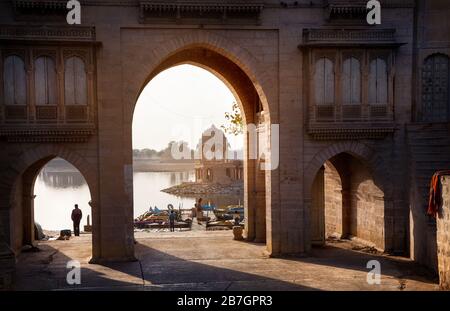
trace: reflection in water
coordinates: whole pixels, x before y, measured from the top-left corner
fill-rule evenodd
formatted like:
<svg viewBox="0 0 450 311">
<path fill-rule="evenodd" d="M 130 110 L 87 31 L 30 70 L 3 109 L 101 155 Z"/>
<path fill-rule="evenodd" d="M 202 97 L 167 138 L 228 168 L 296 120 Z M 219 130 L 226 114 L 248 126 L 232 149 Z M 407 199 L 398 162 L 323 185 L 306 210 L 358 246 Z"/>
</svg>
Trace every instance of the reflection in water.
<svg viewBox="0 0 450 311">
<path fill-rule="evenodd" d="M 175 208 L 181 207 L 186 209 L 194 207 L 196 197 L 183 197 L 161 192 L 160 190 L 174 186 L 183 182 L 195 180 L 195 173 L 193 172 L 135 172 L 133 189 L 134 193 L 134 217 L 141 215 L 151 207 L 157 207 L 164 210 L 168 204 L 172 204 Z M 243 198 L 239 195 L 211 195 L 202 197 L 205 204 L 209 202 L 219 207 L 238 204 L 239 202 L 243 203 Z"/>
<path fill-rule="evenodd" d="M 68 229 L 72 227 L 70 216 L 74 204 L 78 204 L 83 212 L 82 225 L 86 224 L 86 217 L 91 214 L 89 203 L 90 199 L 90 194 L 89 189 L 82 175 L 74 168 L 69 170 L 58 167 L 45 167 L 39 175 L 35 184 L 35 218 L 36 222 L 40 223 L 44 229 L 55 230 Z M 161 190 L 187 181 L 192 181 L 196 178 L 194 172 L 135 172 L 133 185 L 134 197 L 134 217 L 139 216 L 149 209 L 150 206 L 165 209 L 169 203 L 176 208 L 192 208 L 195 203 L 195 197 L 181 197 L 159 191 Z M 244 201 L 241 196 L 225 195 L 213 195 L 211 196 L 203 196 L 204 203 L 210 202 L 219 207 L 237 204 Z"/>
<path fill-rule="evenodd" d="M 81 173 L 77 172 L 61 172 L 47 171 L 44 169 L 41 173 L 39 177 L 44 182 L 46 186 L 57 188 L 77 188 L 82 186 L 86 183 Z"/>
<path fill-rule="evenodd" d="M 53 230 L 72 229 L 71 213 L 75 203 L 78 204 L 83 213 L 81 228 L 86 224 L 87 215 L 91 215 L 91 209 L 89 203 L 91 199 L 89 189 L 85 180 L 81 173 L 74 167 L 67 162 L 61 159 L 56 159 L 51 161 L 43 168 L 35 182 L 34 191 L 36 197 L 34 201 L 34 207 L 35 221 L 41 225 L 44 229 Z"/>
</svg>

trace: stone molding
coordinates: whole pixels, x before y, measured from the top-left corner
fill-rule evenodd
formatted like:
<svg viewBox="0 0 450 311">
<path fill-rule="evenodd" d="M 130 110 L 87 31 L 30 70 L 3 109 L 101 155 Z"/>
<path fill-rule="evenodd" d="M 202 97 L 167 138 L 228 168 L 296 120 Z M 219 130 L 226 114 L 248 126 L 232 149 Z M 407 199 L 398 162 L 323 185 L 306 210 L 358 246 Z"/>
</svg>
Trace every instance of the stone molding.
<svg viewBox="0 0 450 311">
<path fill-rule="evenodd" d="M 396 29 L 371 29 L 361 28 L 357 29 L 353 28 L 349 28 L 345 29 L 341 28 L 336 28 L 332 29 L 303 29 L 303 41 L 299 48 L 307 47 L 326 46 L 339 46 L 346 45 L 354 47 L 357 46 L 399 46 L 403 44 L 397 42 L 395 35 Z"/>
<path fill-rule="evenodd" d="M 94 125 L 90 126 L 76 127 L 59 127 L 55 128 L 45 127 L 16 127 L 12 126 L 6 127 L 7 126 L 0 127 L 0 137 L 5 137 L 8 142 L 41 142 L 61 142 L 80 143 L 85 142 L 96 133 Z"/>
<path fill-rule="evenodd" d="M 393 134 L 395 130 L 394 126 L 385 125 L 383 126 L 373 126 L 366 124 L 362 125 L 353 125 L 352 123 L 353 128 L 343 128 L 338 124 L 334 124 L 326 127 L 312 127 L 308 128 L 308 133 L 313 139 L 318 140 L 347 140 L 370 139 L 384 139 L 388 134 Z"/>
<path fill-rule="evenodd" d="M 252 23 L 259 22 L 259 18 L 264 6 L 263 2 L 249 1 L 230 1 L 226 0 L 218 1 L 185 1 L 169 2 L 149 0 L 139 2 L 140 14 L 140 23 L 148 23 L 166 21 L 166 22 L 175 21 L 195 21 L 212 24 L 220 23 L 220 24 L 238 20 L 241 23 Z"/>
<path fill-rule="evenodd" d="M 96 38 L 95 27 L 88 27 L 84 26 L 74 27 L 48 26 L 36 27 L 38 26 L 14 26 L 0 25 L 0 40 L 34 40 L 57 41 L 65 41 L 88 42 L 95 42 Z"/>
</svg>

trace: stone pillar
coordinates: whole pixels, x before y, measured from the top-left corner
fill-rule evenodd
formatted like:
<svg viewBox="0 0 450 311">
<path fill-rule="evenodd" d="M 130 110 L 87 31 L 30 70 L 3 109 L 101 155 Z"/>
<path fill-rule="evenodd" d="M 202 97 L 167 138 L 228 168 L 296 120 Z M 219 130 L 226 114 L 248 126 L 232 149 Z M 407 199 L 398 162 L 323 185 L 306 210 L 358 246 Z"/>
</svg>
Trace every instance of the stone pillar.
<svg viewBox="0 0 450 311">
<path fill-rule="evenodd" d="M 99 196 L 96 211 L 93 215 L 93 233 L 96 237 L 93 241 L 93 254 L 92 263 L 112 261 L 128 261 L 135 260 L 134 253 L 132 170 L 132 156 L 131 133 L 125 132 L 131 127 L 123 116 L 124 111 L 121 57 L 121 31 L 119 25 L 109 24 L 96 28 L 97 40 L 104 42 L 97 52 L 97 88 L 98 110 L 98 145 L 99 175 L 98 190 Z"/>
<path fill-rule="evenodd" d="M 342 227 L 341 236 L 342 238 L 346 238 L 350 236 L 351 235 L 352 211 L 352 194 L 348 184 L 343 181 L 342 184 L 343 189 L 342 190 Z"/>
<path fill-rule="evenodd" d="M 248 148 L 245 148 L 244 157 L 244 212 L 245 222 L 244 235 L 246 240 L 251 241 L 255 240 L 255 206 L 256 200 L 255 198 L 256 194 L 254 181 L 255 167 L 255 160 L 248 159 Z M 248 145 L 248 138 L 245 138 L 244 144 Z"/>
<path fill-rule="evenodd" d="M 442 190 L 442 207 L 438 214 L 437 222 L 437 230 L 438 266 L 440 283 L 440 287 L 446 290 L 450 290 L 450 176 L 441 176 Z"/>
<path fill-rule="evenodd" d="M 265 159 L 261 159 L 261 154 L 258 154 L 258 159 L 255 163 L 254 179 L 255 197 L 255 242 L 266 242 L 266 208 L 265 210 L 266 202 L 266 187 L 265 172 L 262 168 L 263 163 L 269 160 Z M 269 143 L 268 130 L 263 122 L 264 122 L 264 114 L 262 111 L 258 117 L 257 115 L 258 124 L 257 128 L 258 146 L 258 151 L 264 150 Z M 267 154 L 263 155 L 267 157 Z"/>
<path fill-rule="evenodd" d="M 11 190 L 8 187 L 6 191 L 0 190 L 0 192 L 2 195 L 0 199 L 0 290 L 7 290 L 11 287 L 13 280 L 13 276 L 15 269 L 15 253 L 11 250 L 10 243 L 11 245 L 10 222 L 10 216 L 11 205 L 6 194 Z"/>
<path fill-rule="evenodd" d="M 25 185 L 23 194 L 23 206 L 22 204 L 23 212 L 23 245 L 34 245 L 35 236 L 34 235 L 34 203 L 35 195 L 29 195 L 29 190 Z"/>
<path fill-rule="evenodd" d="M 310 218 L 311 234 L 311 242 L 315 245 L 323 245 L 325 242 L 325 230 L 324 226 L 325 222 L 324 219 L 325 207 L 324 174 L 325 170 L 323 166 L 318 172 L 314 180 L 312 190 L 312 201 Z"/>
<path fill-rule="evenodd" d="M 260 169 L 256 168 L 256 178 L 255 183 L 256 193 L 255 204 L 256 202 L 255 211 L 255 242 L 262 243 L 266 241 L 266 202 L 265 179 L 265 171 Z"/>
<path fill-rule="evenodd" d="M 15 269 L 15 255 L 6 242 L 2 233 L 0 233 L 0 290 L 10 289 L 12 285 L 13 281 L 13 277 Z"/>
</svg>

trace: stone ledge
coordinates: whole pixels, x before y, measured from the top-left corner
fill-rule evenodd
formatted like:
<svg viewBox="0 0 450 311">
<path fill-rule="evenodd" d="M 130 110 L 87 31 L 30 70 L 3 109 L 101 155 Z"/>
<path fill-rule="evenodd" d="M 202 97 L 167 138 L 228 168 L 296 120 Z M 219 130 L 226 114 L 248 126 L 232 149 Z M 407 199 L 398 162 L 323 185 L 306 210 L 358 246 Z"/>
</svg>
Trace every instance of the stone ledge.
<svg viewBox="0 0 450 311">
<path fill-rule="evenodd" d="M 0 25 L 0 40 L 36 40 L 55 41 L 57 42 L 64 41 L 88 42 L 92 43 L 96 42 L 96 33 L 94 27 L 77 26 L 79 27 L 61 26 L 18 26 Z"/>
</svg>

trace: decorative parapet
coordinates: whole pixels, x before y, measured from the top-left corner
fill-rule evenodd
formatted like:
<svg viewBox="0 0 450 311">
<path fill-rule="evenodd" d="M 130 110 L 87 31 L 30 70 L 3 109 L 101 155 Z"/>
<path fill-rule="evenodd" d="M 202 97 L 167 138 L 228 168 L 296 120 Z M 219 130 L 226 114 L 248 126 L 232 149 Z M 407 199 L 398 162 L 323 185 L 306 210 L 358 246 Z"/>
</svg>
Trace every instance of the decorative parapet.
<svg viewBox="0 0 450 311">
<path fill-rule="evenodd" d="M 16 20 L 31 21 L 41 20 L 44 22 L 52 21 L 65 22 L 65 18 L 68 12 L 66 6 L 68 1 L 60 0 L 11 0 L 11 2 L 15 17 Z"/>
<path fill-rule="evenodd" d="M 140 1 L 140 22 L 145 23 L 174 22 L 194 22 L 215 24 L 230 23 L 258 23 L 260 15 L 264 7 L 264 3 L 253 1 L 246 1 L 238 0 L 230 1 L 226 0 L 218 1 L 183 1 L 169 2 L 148 0 L 146 1 Z"/>
<path fill-rule="evenodd" d="M 367 0 L 325 0 L 325 18 L 330 21 L 331 20 L 361 20 L 365 21 L 368 12 L 367 5 Z M 415 0 L 380 0 L 381 6 L 384 8 L 415 8 Z"/>
<path fill-rule="evenodd" d="M 353 46 L 351 47 L 360 46 L 390 46 L 394 47 L 402 45 L 402 43 L 397 43 L 395 35 L 395 29 L 357 29 L 352 28 L 348 29 L 303 29 L 303 43 L 299 45 L 299 48 L 319 46 Z"/>
<path fill-rule="evenodd" d="M 95 27 L 85 27 L 81 26 L 73 27 L 51 26 L 14 26 L 0 25 L 0 40 L 32 40 L 59 41 L 57 42 L 65 41 L 88 42 L 95 42 L 96 38 Z"/>
<path fill-rule="evenodd" d="M 365 123 L 357 124 L 338 124 L 334 123 L 327 126 L 321 125 L 310 125 L 308 129 L 308 133 L 313 139 L 318 140 L 343 140 L 366 139 L 383 139 L 388 135 L 394 133 L 395 129 L 394 125 L 389 123 L 385 124 L 369 124 Z"/>
<path fill-rule="evenodd" d="M 354 20 L 365 20 L 366 15 L 367 17 L 368 10 L 366 7 L 367 1 L 363 1 L 357 0 L 359 1 L 331 0 L 327 0 L 325 7 L 325 16 L 326 20 L 331 20 L 342 19 L 349 20 L 347 19 Z"/>
<path fill-rule="evenodd" d="M 53 127 L 47 126 L 43 127 L 33 126 L 6 126 L 0 127 L 0 137 L 4 137 L 9 142 L 61 142 L 80 143 L 85 142 L 96 133 L 94 125 L 85 125 L 80 127 L 72 126 L 58 126 Z"/>
<path fill-rule="evenodd" d="M 51 10 L 66 10 L 67 0 L 12 0 L 13 8 L 16 9 L 30 9 Z"/>
</svg>

